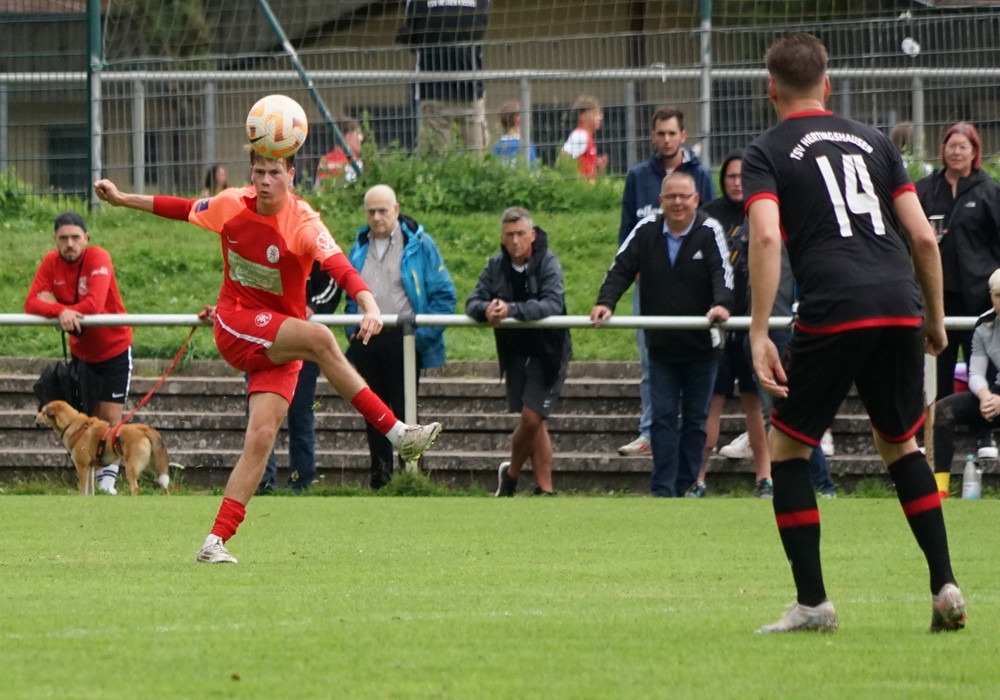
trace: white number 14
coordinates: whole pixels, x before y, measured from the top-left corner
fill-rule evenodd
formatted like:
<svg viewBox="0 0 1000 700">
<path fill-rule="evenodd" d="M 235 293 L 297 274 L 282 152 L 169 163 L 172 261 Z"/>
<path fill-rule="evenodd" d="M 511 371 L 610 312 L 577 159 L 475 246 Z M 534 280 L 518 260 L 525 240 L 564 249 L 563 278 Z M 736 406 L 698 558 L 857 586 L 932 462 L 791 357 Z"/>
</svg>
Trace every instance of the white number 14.
<svg viewBox="0 0 1000 700">
<path fill-rule="evenodd" d="M 880 203 L 873 187 L 866 163 L 861 155 L 843 155 L 844 191 L 843 196 L 827 156 L 820 156 L 816 160 L 824 179 L 837 219 L 842 237 L 852 237 L 853 233 L 848 212 L 858 215 L 870 215 L 875 235 L 886 235 L 881 212 Z"/>
</svg>

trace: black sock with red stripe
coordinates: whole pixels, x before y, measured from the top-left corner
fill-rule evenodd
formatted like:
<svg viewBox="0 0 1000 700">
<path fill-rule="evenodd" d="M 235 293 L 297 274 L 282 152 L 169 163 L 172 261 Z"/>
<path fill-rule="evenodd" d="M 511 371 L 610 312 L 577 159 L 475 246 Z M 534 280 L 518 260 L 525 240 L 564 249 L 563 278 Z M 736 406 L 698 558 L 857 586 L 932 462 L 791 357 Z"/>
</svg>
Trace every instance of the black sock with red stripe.
<svg viewBox="0 0 1000 700">
<path fill-rule="evenodd" d="M 800 604 L 813 607 L 823 602 L 826 598 L 820 558 L 820 520 L 808 459 L 791 459 L 772 463 L 773 506 L 780 537 L 787 556 L 790 562 L 797 591 L 797 600 Z"/>
<path fill-rule="evenodd" d="M 946 531 L 937 484 L 924 455 L 918 451 L 905 455 L 887 468 L 895 485 L 899 501 L 912 531 L 927 560 L 932 594 L 936 594 L 945 583 L 954 581 L 951 565 Z"/>
</svg>

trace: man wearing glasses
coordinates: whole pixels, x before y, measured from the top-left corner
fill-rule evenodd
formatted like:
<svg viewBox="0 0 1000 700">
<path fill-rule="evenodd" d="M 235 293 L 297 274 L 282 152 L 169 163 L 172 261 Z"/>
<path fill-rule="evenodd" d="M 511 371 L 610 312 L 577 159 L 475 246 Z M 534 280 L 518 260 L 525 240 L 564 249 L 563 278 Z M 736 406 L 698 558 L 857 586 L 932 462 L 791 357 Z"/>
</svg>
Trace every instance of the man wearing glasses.
<svg viewBox="0 0 1000 700">
<path fill-rule="evenodd" d="M 643 281 L 639 293 L 639 314 L 646 316 L 700 316 L 715 324 L 729 319 L 734 280 L 722 225 L 698 211 L 699 197 L 693 177 L 677 170 L 664 178 L 658 200 L 663 213 L 640 222 L 623 242 L 603 282 L 590 317 L 596 328 L 612 316 L 615 305 L 639 274 Z M 698 477 L 705 440 L 705 425 L 721 347 L 721 332 L 707 329 L 648 329 L 645 335 L 650 364 L 652 421 L 651 434 L 653 465 L 650 484 L 653 497 L 682 496 Z"/>
</svg>

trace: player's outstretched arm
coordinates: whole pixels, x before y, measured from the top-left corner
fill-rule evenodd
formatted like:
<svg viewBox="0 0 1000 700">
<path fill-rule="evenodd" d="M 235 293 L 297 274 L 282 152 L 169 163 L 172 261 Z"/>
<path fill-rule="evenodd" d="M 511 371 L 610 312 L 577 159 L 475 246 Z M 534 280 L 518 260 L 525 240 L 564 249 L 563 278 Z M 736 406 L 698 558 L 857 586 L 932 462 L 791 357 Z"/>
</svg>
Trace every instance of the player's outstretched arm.
<svg viewBox="0 0 1000 700">
<path fill-rule="evenodd" d="M 115 207 L 124 207 L 152 213 L 153 209 L 153 196 L 121 192 L 113 182 L 103 178 L 94 184 L 95 192 L 99 199 Z"/>
<path fill-rule="evenodd" d="M 380 333 L 383 327 L 380 310 L 372 293 L 367 289 L 357 293 L 355 300 L 359 308 L 363 312 L 363 317 L 357 333 L 363 344 L 367 345 L 371 337 Z"/>
</svg>

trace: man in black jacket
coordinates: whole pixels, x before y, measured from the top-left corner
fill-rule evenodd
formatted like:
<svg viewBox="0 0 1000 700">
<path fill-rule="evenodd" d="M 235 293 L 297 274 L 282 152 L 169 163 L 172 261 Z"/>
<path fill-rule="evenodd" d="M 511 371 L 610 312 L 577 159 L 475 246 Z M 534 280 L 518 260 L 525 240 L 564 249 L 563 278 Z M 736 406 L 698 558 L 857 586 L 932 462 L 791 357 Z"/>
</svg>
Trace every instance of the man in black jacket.
<svg viewBox="0 0 1000 700">
<path fill-rule="evenodd" d="M 716 221 L 697 211 L 699 200 L 694 178 L 677 170 L 664 179 L 659 200 L 663 213 L 640 223 L 625 240 L 603 282 L 590 317 L 596 328 L 612 316 L 615 305 L 639 273 L 643 281 L 639 292 L 640 316 L 703 316 L 712 324 L 728 320 L 734 282 L 723 231 Z M 647 329 L 646 340 L 650 361 L 652 418 L 651 435 L 653 462 L 650 484 L 653 497 L 673 497 L 684 494 L 697 478 L 705 441 L 705 425 L 717 367 L 722 334 L 716 329 L 665 330 Z M 678 413 L 683 423 L 678 431 Z"/>
<path fill-rule="evenodd" d="M 499 465 L 497 496 L 514 496 L 518 475 L 524 463 L 530 458 L 537 486 L 535 495 L 553 495 L 552 474 L 552 443 L 545 422 L 559 397 L 565 380 L 572 347 L 568 330 L 551 328 L 498 328 L 506 317 L 522 321 L 532 321 L 555 315 L 565 315 L 563 272 L 557 257 L 547 248 L 547 237 L 544 231 L 533 225 L 530 214 L 519 206 L 504 210 L 501 220 L 501 251 L 489 260 L 466 304 L 466 315 L 494 327 L 501 376 L 505 375 L 509 411 L 521 413 L 520 422 L 512 435 L 510 459 Z"/>
</svg>

